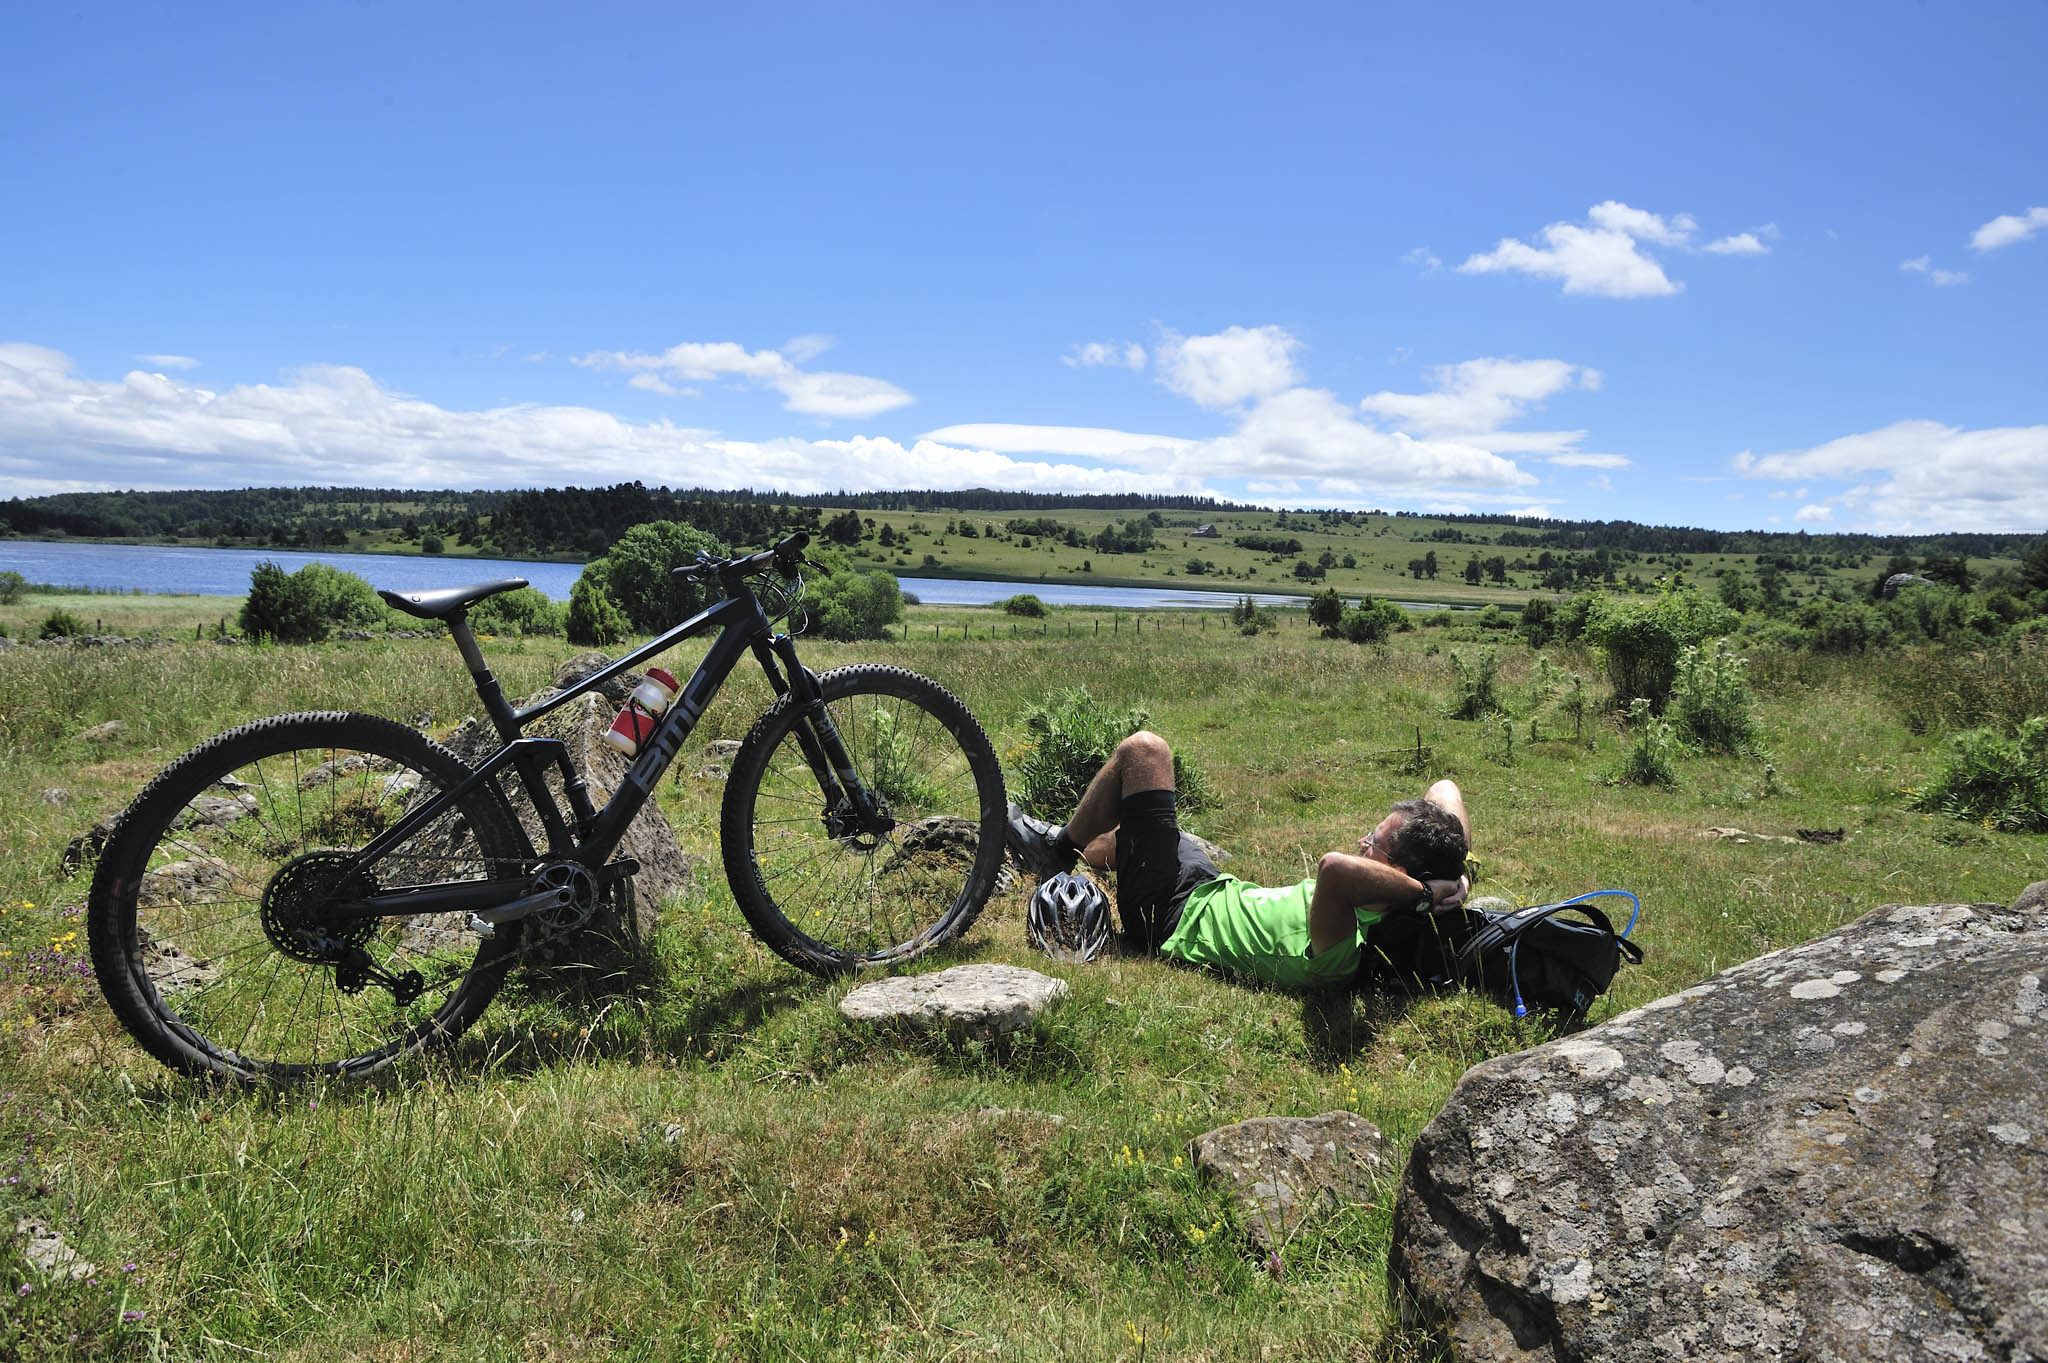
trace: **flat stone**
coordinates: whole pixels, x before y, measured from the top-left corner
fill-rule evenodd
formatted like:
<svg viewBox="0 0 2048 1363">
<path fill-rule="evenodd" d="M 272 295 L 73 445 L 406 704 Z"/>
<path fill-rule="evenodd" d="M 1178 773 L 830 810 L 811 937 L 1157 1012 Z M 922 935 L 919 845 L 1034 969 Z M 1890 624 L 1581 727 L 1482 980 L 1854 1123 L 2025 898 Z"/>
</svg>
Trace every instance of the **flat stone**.
<svg viewBox="0 0 2048 1363">
<path fill-rule="evenodd" d="M 865 983 L 850 991 L 839 1003 L 839 1012 L 848 1022 L 882 1026 L 897 1025 L 915 1030 L 989 1040 L 1024 1029 L 1070 992 L 1065 982 L 1026 968 L 1002 964 L 982 963 L 959 966 L 928 974 L 889 977 Z"/>
<path fill-rule="evenodd" d="M 1397 1163 L 1392 1145 L 1377 1127 L 1350 1111 L 1333 1111 L 1310 1118 L 1256 1118 L 1203 1133 L 1189 1147 L 1195 1166 L 1229 1190 L 1254 1245 L 1265 1255 L 1277 1251 L 1311 1220 L 1343 1206 L 1370 1206 Z"/>
<path fill-rule="evenodd" d="M 15 1235 L 23 1241 L 22 1254 L 29 1267 L 41 1277 L 53 1281 L 82 1280 L 93 1275 L 97 1270 L 94 1264 L 84 1260 L 65 1242 L 61 1233 L 38 1218 L 21 1216 L 15 1223 Z"/>
<path fill-rule="evenodd" d="M 128 726 L 124 720 L 110 720 L 82 731 L 78 736 L 84 741 L 97 744 L 111 743 L 120 739 L 126 734 Z"/>
<path fill-rule="evenodd" d="M 75 797 L 69 790 L 62 788 L 47 788 L 40 793 L 40 801 L 46 805 L 58 807 L 67 806 L 74 802 Z"/>
<path fill-rule="evenodd" d="M 2048 968 L 2048 884 L 2032 886 L 2015 905 L 1885 906 L 1818 940 L 1751 961 L 1587 1031 L 1474 1067 L 1414 1145 L 1397 1198 L 1388 1275 L 1409 1319 L 1430 1329 L 1461 1359 L 2048 1359 Z"/>
</svg>

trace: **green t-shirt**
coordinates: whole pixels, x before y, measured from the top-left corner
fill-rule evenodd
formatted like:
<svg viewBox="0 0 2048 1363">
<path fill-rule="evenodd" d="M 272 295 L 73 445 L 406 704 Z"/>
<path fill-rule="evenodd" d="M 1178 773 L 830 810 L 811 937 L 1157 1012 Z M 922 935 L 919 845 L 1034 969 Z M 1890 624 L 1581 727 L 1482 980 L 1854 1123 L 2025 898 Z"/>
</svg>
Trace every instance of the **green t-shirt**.
<svg viewBox="0 0 2048 1363">
<path fill-rule="evenodd" d="M 1315 884 L 1313 877 L 1287 887 L 1269 888 L 1252 885 L 1229 875 L 1200 884 L 1188 897 L 1177 929 L 1161 946 L 1162 953 L 1193 964 L 1233 972 L 1283 988 L 1306 991 L 1346 983 L 1358 968 L 1364 931 L 1381 916 L 1380 910 L 1360 910 L 1358 933 L 1322 953 L 1311 955 L 1308 910 Z"/>
</svg>

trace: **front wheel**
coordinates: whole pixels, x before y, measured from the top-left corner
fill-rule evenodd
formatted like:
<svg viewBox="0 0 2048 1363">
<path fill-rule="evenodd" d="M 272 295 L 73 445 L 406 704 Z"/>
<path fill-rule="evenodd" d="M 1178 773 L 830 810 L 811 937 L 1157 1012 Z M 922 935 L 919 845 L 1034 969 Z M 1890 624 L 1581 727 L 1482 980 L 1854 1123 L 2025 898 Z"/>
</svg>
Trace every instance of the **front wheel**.
<svg viewBox="0 0 2048 1363">
<path fill-rule="evenodd" d="M 357 852 L 400 819 L 468 779 L 470 772 L 454 754 L 404 725 L 362 714 L 316 713 L 261 720 L 210 740 L 165 769 L 126 812 L 100 858 L 89 899 L 88 926 L 93 963 L 104 995 L 123 1025 L 152 1056 L 183 1072 L 251 1081 L 363 1074 L 409 1052 L 448 1041 L 477 1017 L 495 994 L 516 952 L 516 929 L 480 937 L 459 913 L 350 921 L 331 908 L 342 901 L 401 887 L 522 876 L 525 842 L 494 788 L 480 785 L 373 860 Z"/>
<path fill-rule="evenodd" d="M 967 708 L 938 683 L 898 667 L 862 665 L 830 670 L 818 678 L 829 720 L 858 777 L 883 808 L 883 818 L 861 828 L 829 796 L 806 750 L 818 751 L 810 719 L 789 695 L 764 712 L 735 756 L 723 803 L 721 825 L 724 865 L 735 899 L 757 936 L 786 960 L 812 973 L 825 974 L 908 960 L 963 932 L 985 906 L 1003 863 L 1006 797 L 999 765 L 988 738 Z"/>
</svg>

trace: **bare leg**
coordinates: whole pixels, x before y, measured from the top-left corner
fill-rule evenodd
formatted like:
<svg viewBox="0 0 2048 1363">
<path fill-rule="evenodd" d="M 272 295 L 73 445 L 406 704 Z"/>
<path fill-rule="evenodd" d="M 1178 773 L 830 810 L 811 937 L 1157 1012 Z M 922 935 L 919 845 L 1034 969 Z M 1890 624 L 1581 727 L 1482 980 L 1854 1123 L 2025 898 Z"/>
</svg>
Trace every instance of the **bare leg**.
<svg viewBox="0 0 2048 1363">
<path fill-rule="evenodd" d="M 1077 847 L 1084 848 L 1112 833 L 1121 821 L 1123 797 L 1140 792 L 1174 788 L 1172 751 L 1164 739 L 1152 731 L 1141 730 L 1124 739 L 1090 783 L 1074 813 L 1065 826 L 1066 837 Z M 1091 854 L 1089 863 L 1102 866 L 1113 860 L 1113 853 L 1101 863 Z"/>
</svg>

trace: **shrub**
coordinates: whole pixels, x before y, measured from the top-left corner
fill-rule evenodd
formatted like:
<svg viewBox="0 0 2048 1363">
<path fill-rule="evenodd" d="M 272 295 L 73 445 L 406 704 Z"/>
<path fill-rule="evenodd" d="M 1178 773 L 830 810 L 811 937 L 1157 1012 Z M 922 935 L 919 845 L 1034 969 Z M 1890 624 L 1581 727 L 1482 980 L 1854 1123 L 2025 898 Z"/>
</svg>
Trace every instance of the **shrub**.
<svg viewBox="0 0 2048 1363">
<path fill-rule="evenodd" d="M 564 630 L 564 609 L 533 586 L 492 596 L 470 608 L 467 614 L 472 628 L 479 632 L 509 635 L 561 635 Z"/>
<path fill-rule="evenodd" d="M 273 562 L 264 561 L 251 572 L 251 591 L 239 614 L 239 626 L 246 635 L 282 643 L 307 643 L 325 639 L 336 625 L 364 628 L 385 623 L 388 613 L 368 582 L 359 576 L 322 563 L 311 563 L 290 574 Z"/>
<path fill-rule="evenodd" d="M 1645 603 L 1602 597 L 1594 600 L 1587 619 L 1586 636 L 1599 648 L 1614 690 L 1615 703 L 1630 706 L 1638 697 L 1649 701 L 1653 712 L 1661 713 L 1669 699 L 1682 649 L 1726 632 L 1735 622 L 1734 613 L 1717 603 L 1707 602 L 1689 589 L 1670 588 Z"/>
<path fill-rule="evenodd" d="M 882 637 L 902 615 L 902 598 L 895 576 L 883 570 L 861 571 L 836 566 L 807 580 L 807 603 L 817 632 L 822 638 L 846 641 Z"/>
<path fill-rule="evenodd" d="M 995 604 L 1005 613 L 1021 617 L 1042 618 L 1049 614 L 1049 609 L 1043 601 L 1034 594 L 1024 593 L 1005 598 Z"/>
<path fill-rule="evenodd" d="M 1914 796 L 1913 807 L 1979 823 L 1998 830 L 2013 832 L 2048 832 L 2048 716 L 2038 715 L 2026 719 L 2010 737 L 1988 727 L 1964 731 L 1951 740 L 1947 761 L 1940 773 Z"/>
<path fill-rule="evenodd" d="M 1242 634 L 1248 636 L 1255 635 L 1264 630 L 1273 630 L 1277 623 L 1273 611 L 1257 606 L 1247 594 L 1239 598 L 1230 609 L 1229 618 Z"/>
<path fill-rule="evenodd" d="M 1480 655 L 1476 664 L 1467 664 L 1458 652 L 1449 653 L 1455 689 L 1449 712 L 1451 718 L 1468 720 L 1479 719 L 1504 709 L 1497 690 L 1497 650 L 1489 646 Z"/>
<path fill-rule="evenodd" d="M 15 570 L 0 571 L 0 604 L 18 604 L 26 592 L 28 584 L 25 576 Z"/>
<path fill-rule="evenodd" d="M 610 596 L 603 572 L 592 573 L 593 565 L 586 568 L 573 585 L 565 621 L 565 631 L 568 642 L 587 647 L 605 647 L 621 641 L 628 629 L 627 618 Z"/>
<path fill-rule="evenodd" d="M 82 619 L 66 609 L 61 607 L 53 609 L 40 624 L 39 637 L 43 639 L 68 638 L 84 635 L 88 632 L 85 623 Z"/>
<path fill-rule="evenodd" d="M 1010 792 L 1021 806 L 1043 817 L 1062 820 L 1076 807 L 1089 782 L 1125 736 L 1150 726 L 1151 714 L 1141 705 L 1118 710 L 1096 700 L 1084 687 L 1076 687 L 1056 693 L 1042 703 L 1028 707 L 1020 718 L 1027 738 L 1009 757 Z M 1212 787 L 1201 769 L 1176 752 L 1173 764 L 1180 810 L 1193 813 L 1215 804 Z"/>
<path fill-rule="evenodd" d="M 1753 698 L 1746 676 L 1746 660 L 1736 655 L 1726 640 L 1716 640 L 1710 648 L 1688 647 L 1681 654 L 1668 712 L 1678 731 L 1694 748 L 1709 752 L 1750 755 L 1758 750 L 1758 730 L 1752 710 Z"/>
<path fill-rule="evenodd" d="M 1359 607 L 1344 611 L 1339 626 L 1343 638 L 1352 643 L 1382 644 L 1395 632 L 1410 628 L 1402 608 L 1387 600 L 1367 596 L 1362 598 Z"/>
<path fill-rule="evenodd" d="M 1678 783 L 1676 763 L 1680 747 L 1677 734 L 1669 722 L 1654 715 L 1647 697 L 1637 697 L 1630 703 L 1628 715 L 1630 742 L 1623 754 L 1621 764 L 1610 778 L 1612 784 L 1675 787 Z"/>
<path fill-rule="evenodd" d="M 1327 588 L 1310 596 L 1307 614 L 1310 623 L 1323 631 L 1325 637 L 1336 637 L 1345 611 L 1344 602 L 1334 588 Z"/>
<path fill-rule="evenodd" d="M 420 542 L 421 552 L 427 555 L 438 555 L 444 553 L 445 547 L 443 539 L 438 535 L 431 533 L 422 534 Z"/>
</svg>

